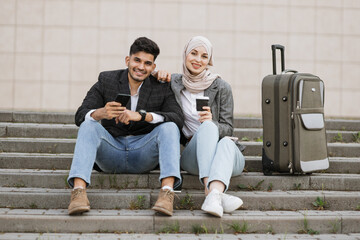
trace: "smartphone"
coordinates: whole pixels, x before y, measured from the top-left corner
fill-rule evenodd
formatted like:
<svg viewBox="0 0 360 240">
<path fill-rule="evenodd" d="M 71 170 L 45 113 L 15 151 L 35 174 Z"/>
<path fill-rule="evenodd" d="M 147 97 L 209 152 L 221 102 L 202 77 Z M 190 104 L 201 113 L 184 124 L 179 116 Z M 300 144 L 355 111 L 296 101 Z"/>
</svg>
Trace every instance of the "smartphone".
<svg viewBox="0 0 360 240">
<path fill-rule="evenodd" d="M 119 103 L 121 103 L 122 106 L 126 107 L 126 106 L 130 99 L 130 95 L 128 94 L 123 94 L 119 93 L 116 97 L 115 101 Z"/>
<path fill-rule="evenodd" d="M 206 106 L 208 106 L 209 102 L 209 97 L 205 96 L 201 97 L 197 97 L 196 100 L 196 107 L 197 111 L 204 111 L 203 107 Z"/>
</svg>

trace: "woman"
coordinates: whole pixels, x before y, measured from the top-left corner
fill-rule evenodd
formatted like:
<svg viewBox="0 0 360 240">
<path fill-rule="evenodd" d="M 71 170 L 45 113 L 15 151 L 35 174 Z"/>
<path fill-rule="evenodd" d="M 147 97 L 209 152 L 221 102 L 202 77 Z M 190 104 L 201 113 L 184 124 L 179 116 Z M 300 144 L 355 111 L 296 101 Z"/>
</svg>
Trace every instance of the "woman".
<svg viewBox="0 0 360 240">
<path fill-rule="evenodd" d="M 198 36 L 193 38 L 186 44 L 183 54 L 183 65 L 182 74 L 171 74 L 171 86 L 177 101 L 182 108 L 185 117 L 181 143 L 185 146 L 181 156 L 181 168 L 194 175 L 199 175 L 200 182 L 204 185 L 206 198 L 201 208 L 203 211 L 222 218 L 223 212 L 231 212 L 239 208 L 243 203 L 241 199 L 224 193 L 228 188 L 232 176 L 240 175 L 243 170 L 245 162 L 244 157 L 236 145 L 229 137 L 224 137 L 233 135 L 233 100 L 231 88 L 229 84 L 220 78 L 219 74 L 214 74 L 209 71 L 209 66 L 213 66 L 212 46 L 210 42 L 206 37 Z M 201 111 L 196 111 L 196 98 L 208 96 L 209 98 L 208 106 Z M 159 80 L 167 80 L 166 72 L 161 71 L 157 73 Z"/>
</svg>

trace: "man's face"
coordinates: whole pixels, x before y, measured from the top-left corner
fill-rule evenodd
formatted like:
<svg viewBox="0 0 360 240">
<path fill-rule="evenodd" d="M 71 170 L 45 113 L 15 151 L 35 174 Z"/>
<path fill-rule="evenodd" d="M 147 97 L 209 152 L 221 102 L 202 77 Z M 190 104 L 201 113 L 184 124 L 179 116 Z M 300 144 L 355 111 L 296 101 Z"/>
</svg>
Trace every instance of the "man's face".
<svg viewBox="0 0 360 240">
<path fill-rule="evenodd" d="M 152 54 L 146 53 L 141 51 L 125 58 L 125 61 L 129 71 L 128 73 L 129 80 L 133 80 L 139 82 L 141 82 L 145 80 L 151 73 L 154 69 L 155 69 L 156 65 L 154 62 L 154 57 Z"/>
</svg>

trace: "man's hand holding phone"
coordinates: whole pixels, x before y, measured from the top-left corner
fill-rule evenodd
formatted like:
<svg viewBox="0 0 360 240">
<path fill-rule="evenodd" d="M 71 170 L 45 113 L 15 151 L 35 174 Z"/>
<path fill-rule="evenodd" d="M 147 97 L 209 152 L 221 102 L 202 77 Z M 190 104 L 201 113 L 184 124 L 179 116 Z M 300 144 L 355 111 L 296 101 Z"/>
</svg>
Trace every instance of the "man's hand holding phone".
<svg viewBox="0 0 360 240">
<path fill-rule="evenodd" d="M 100 108 L 93 112 L 91 115 L 92 118 L 98 121 L 104 119 L 111 120 L 109 119 L 117 118 L 120 114 L 120 113 L 126 109 L 125 107 L 121 107 L 123 106 L 119 103 L 114 101 L 110 102 L 109 102 L 102 108 Z"/>
</svg>

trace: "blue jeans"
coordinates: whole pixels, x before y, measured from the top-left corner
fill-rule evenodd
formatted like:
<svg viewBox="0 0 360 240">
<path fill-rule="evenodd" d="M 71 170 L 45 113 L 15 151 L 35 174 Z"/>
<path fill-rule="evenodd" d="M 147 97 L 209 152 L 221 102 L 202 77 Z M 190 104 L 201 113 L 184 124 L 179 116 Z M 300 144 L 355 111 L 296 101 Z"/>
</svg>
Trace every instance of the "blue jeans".
<svg viewBox="0 0 360 240">
<path fill-rule="evenodd" d="M 199 175 L 200 182 L 203 184 L 202 179 L 208 177 L 208 187 L 211 182 L 215 180 L 220 181 L 225 184 L 225 191 L 227 190 L 232 176 L 237 176 L 241 174 L 244 168 L 245 163 L 245 159 L 242 153 L 231 139 L 224 137 L 219 142 L 219 134 L 218 127 L 211 121 L 205 121 L 200 126 L 197 131 L 186 146 L 181 155 L 181 168 L 194 175 Z"/>
<path fill-rule="evenodd" d="M 180 136 L 179 130 L 175 123 L 171 122 L 162 123 L 147 134 L 134 136 L 125 136 L 114 138 L 99 122 L 86 120 L 82 123 L 79 130 L 72 163 L 68 179 L 69 186 L 73 187 L 74 182 L 74 178 L 81 178 L 89 185 L 94 162 L 106 173 L 128 173 L 132 174 L 147 173 L 155 168 L 159 163 L 160 167 L 160 175 L 159 180 L 168 177 L 175 177 L 175 181 L 174 188 L 180 185 L 182 180 L 180 174 L 180 146 L 179 142 Z"/>
</svg>

